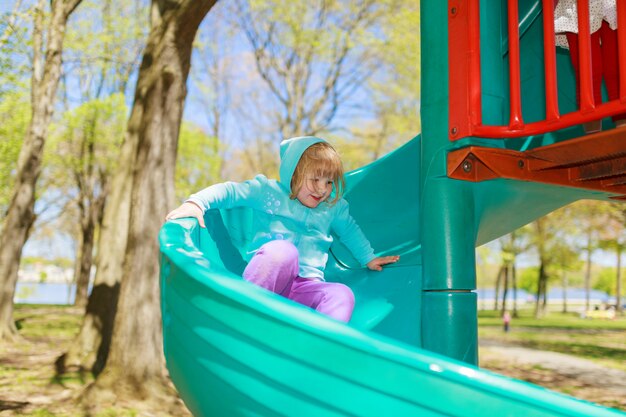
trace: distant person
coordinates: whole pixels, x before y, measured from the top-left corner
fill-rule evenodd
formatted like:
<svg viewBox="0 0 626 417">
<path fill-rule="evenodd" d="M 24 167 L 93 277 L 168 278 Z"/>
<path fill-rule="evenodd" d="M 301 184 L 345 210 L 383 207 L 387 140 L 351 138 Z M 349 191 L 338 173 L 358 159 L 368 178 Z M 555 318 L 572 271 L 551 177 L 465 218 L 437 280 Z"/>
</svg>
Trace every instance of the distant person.
<svg viewBox="0 0 626 417">
<path fill-rule="evenodd" d="M 508 333 L 510 329 L 511 316 L 509 312 L 510 311 L 505 311 L 503 315 L 503 328 L 504 332 Z"/>
<path fill-rule="evenodd" d="M 242 275 L 246 280 L 344 322 L 350 321 L 354 306 L 354 296 L 350 288 L 340 283 L 324 281 L 324 271 L 333 238 L 331 232 L 337 235 L 361 264 L 372 270 L 380 271 L 384 265 L 398 262 L 399 256 L 377 257 L 365 236 L 349 213 L 349 205 L 342 197 L 344 186 L 343 167 L 339 156 L 333 147 L 322 139 L 315 137 L 299 137 L 283 141 L 280 147 L 281 162 L 280 169 L 280 181 L 269 179 L 262 175 L 241 183 L 229 182 L 213 185 L 189 197 L 187 201 L 166 216 L 166 220 L 188 217 L 197 217 L 200 226 L 204 227 L 203 213 L 209 209 L 226 209 L 236 207 L 248 207 L 253 209 L 254 238 L 247 249 L 251 258 Z"/>
<path fill-rule="evenodd" d="M 609 100 L 619 99 L 619 67 L 617 37 L 617 19 L 616 0 L 589 0 L 590 16 L 591 50 L 593 95 L 596 106 L 602 103 L 601 86 L 603 78 L 607 89 Z M 571 61 L 574 69 L 576 80 L 576 97 L 577 103 L 580 107 L 579 74 L 579 50 L 577 0 L 557 0 L 554 13 L 555 25 L 555 40 L 556 46 L 569 49 Z M 584 133 L 595 133 L 602 130 L 602 120 L 597 120 L 583 124 Z M 626 112 L 611 117 L 617 128 L 626 126 Z"/>
</svg>

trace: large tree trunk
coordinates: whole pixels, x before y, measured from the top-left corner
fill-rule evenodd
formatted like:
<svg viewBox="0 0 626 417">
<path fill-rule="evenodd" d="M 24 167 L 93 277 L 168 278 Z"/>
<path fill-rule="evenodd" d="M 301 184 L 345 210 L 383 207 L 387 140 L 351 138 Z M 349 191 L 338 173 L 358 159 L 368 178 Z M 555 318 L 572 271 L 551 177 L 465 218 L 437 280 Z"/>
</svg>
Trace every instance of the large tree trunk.
<svg viewBox="0 0 626 417">
<path fill-rule="evenodd" d="M 19 156 L 13 193 L 0 238 L 0 279 L 2 291 L 0 293 L 0 340 L 15 338 L 17 332 L 13 319 L 13 301 L 22 251 L 35 217 L 34 211 L 36 182 L 40 174 L 44 145 L 54 108 L 55 98 L 61 72 L 63 40 L 65 36 L 67 19 L 82 0 L 55 0 L 51 2 L 51 15 L 47 35 L 47 46 L 42 71 L 38 70 L 38 39 L 43 39 L 43 26 L 41 17 L 38 17 L 33 36 L 35 48 L 34 56 L 31 98 L 32 116 Z M 39 13 L 43 13 L 43 2 L 39 2 Z"/>
<path fill-rule="evenodd" d="M 57 371 L 60 375 L 69 369 L 89 370 L 97 374 L 103 369 L 109 351 L 122 274 L 123 260 L 126 252 L 132 183 L 132 173 L 135 163 L 140 115 L 134 111 L 129 120 L 126 137 L 121 150 L 119 167 L 116 171 L 111 184 L 111 190 L 107 197 L 98 245 L 98 255 L 96 261 L 96 274 L 92 291 L 87 303 L 86 312 L 79 334 L 66 353 L 57 360 Z"/>
<path fill-rule="evenodd" d="M 214 4 L 216 0 L 181 0 L 177 1 L 152 1 L 152 25 L 138 78 L 135 99 L 127 134 L 137 136 L 137 153 L 133 166 L 130 218 L 122 280 L 110 351 L 105 367 L 85 397 L 87 405 L 127 399 L 144 401 L 155 400 L 161 403 L 171 394 L 167 388 L 163 354 L 160 306 L 158 245 L 157 235 L 166 214 L 174 202 L 174 174 L 177 142 L 186 92 L 186 81 L 188 76 L 193 42 L 199 24 Z"/>
</svg>

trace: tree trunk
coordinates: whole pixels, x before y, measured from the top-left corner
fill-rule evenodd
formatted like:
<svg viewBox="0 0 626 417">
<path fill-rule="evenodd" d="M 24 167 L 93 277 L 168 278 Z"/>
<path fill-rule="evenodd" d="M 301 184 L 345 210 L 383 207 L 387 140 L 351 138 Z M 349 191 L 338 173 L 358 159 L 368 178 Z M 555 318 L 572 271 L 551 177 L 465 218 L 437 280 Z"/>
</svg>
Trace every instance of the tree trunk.
<svg viewBox="0 0 626 417">
<path fill-rule="evenodd" d="M 61 374 L 69 369 L 90 370 L 96 375 L 103 369 L 109 351 L 122 274 L 122 264 L 126 251 L 130 209 L 130 203 L 132 183 L 132 171 L 134 166 L 137 146 L 137 115 L 131 115 L 125 141 L 122 146 L 119 166 L 113 178 L 104 211 L 98 245 L 98 255 L 96 261 L 96 274 L 91 294 L 88 299 L 85 316 L 78 335 L 66 353 L 57 359 L 57 373 Z"/>
<path fill-rule="evenodd" d="M 167 390 L 162 343 L 159 284 L 159 264 L 157 236 L 165 216 L 174 203 L 174 172 L 178 137 L 186 92 L 186 82 L 189 72 L 193 40 L 199 24 L 214 4 L 215 0 L 181 0 L 165 2 L 152 1 L 152 27 L 144 54 L 138 78 L 135 99 L 128 127 L 128 137 L 136 136 L 137 147 L 133 166 L 129 230 L 120 291 L 109 355 L 105 367 L 84 398 L 86 406 L 110 401 L 139 400 L 143 402 L 153 400 L 163 403 L 171 393 Z"/>
<path fill-rule="evenodd" d="M 103 212 L 106 200 L 106 191 L 102 190 L 100 195 L 97 198 L 92 195 L 90 204 L 85 213 L 81 213 L 82 218 L 82 231 L 80 245 L 77 259 L 75 267 L 75 275 L 76 289 L 74 306 L 85 308 L 88 303 L 88 291 L 91 275 L 91 269 L 93 265 L 93 254 L 95 239 L 95 232 L 97 227 L 102 224 L 103 216 Z M 106 189 L 106 184 L 101 185 Z"/>
<path fill-rule="evenodd" d="M 513 298 L 513 315 L 514 319 L 519 317 L 518 313 L 517 302 L 518 289 L 517 284 L 517 279 L 516 266 L 515 261 L 512 265 L 512 276 Z"/>
<path fill-rule="evenodd" d="M 502 301 L 501 312 L 501 317 L 503 317 L 505 312 L 507 309 L 507 300 L 509 285 L 509 273 L 510 267 L 507 263 L 507 265 L 503 265 L 504 270 L 503 287 Z"/>
<path fill-rule="evenodd" d="M 620 245 L 617 250 L 617 261 L 616 284 L 616 311 L 619 315 L 623 312 L 623 308 L 621 300 L 621 294 L 622 290 L 621 283 L 621 258 L 622 248 Z"/>
<path fill-rule="evenodd" d="M 538 280 L 536 298 L 535 314 L 535 318 L 540 318 L 545 314 L 546 302 L 547 276 L 545 272 L 545 263 L 543 259 L 540 259 L 539 273 Z"/>
<path fill-rule="evenodd" d="M 586 263 L 586 267 L 584 279 L 585 293 L 585 309 L 586 311 L 590 310 L 590 302 L 591 280 L 591 257 L 592 253 L 591 246 L 591 238 L 589 235 L 588 238 L 586 252 L 587 256 Z"/>
<path fill-rule="evenodd" d="M 567 296 L 568 282 L 567 275 L 564 268 L 563 268 L 562 273 L 562 299 L 563 297 L 562 304 L 562 313 L 567 313 L 568 309 L 567 304 Z"/>
<path fill-rule="evenodd" d="M 498 307 L 499 293 L 500 285 L 502 278 L 504 275 L 504 266 L 501 266 L 501 267 L 498 272 L 496 279 L 495 287 L 494 292 L 494 308 L 493 306 L 494 311 L 498 311 Z"/>
<path fill-rule="evenodd" d="M 95 229 L 95 225 L 90 218 L 85 218 L 86 222 L 82 224 L 79 245 L 78 255 L 76 259 L 74 270 L 74 280 L 76 287 L 74 305 L 82 308 L 86 307 L 88 296 L 88 287 L 93 255 L 93 248 Z"/>
<path fill-rule="evenodd" d="M 61 58 L 67 20 L 81 0 L 57 0 L 51 2 L 51 15 L 47 35 L 47 46 L 41 74 L 38 68 L 38 59 L 40 52 L 37 47 L 37 39 L 43 38 L 43 24 L 40 16 L 33 35 L 35 40 L 34 65 L 32 81 L 31 104 L 32 112 L 31 119 L 19 156 L 13 193 L 0 238 L 0 279 L 2 291 L 0 293 L 0 340 L 16 338 L 17 332 L 13 319 L 13 301 L 22 251 L 35 217 L 34 211 L 36 182 L 41 172 L 41 166 L 45 141 L 53 112 L 56 93 L 61 73 Z M 38 12 L 43 13 L 43 1 Z"/>
</svg>

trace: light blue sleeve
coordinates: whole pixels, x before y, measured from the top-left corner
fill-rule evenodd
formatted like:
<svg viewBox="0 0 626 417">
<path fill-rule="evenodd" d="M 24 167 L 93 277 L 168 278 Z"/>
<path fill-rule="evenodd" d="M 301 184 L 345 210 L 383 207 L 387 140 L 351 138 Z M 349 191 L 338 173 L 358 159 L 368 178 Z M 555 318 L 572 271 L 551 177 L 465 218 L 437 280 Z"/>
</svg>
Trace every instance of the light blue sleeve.
<svg viewBox="0 0 626 417">
<path fill-rule="evenodd" d="M 364 266 L 369 262 L 376 257 L 370 243 L 358 225 L 349 213 L 349 204 L 344 200 L 340 200 L 337 204 L 337 212 L 331 224 L 331 228 L 339 238 L 342 243 L 348 248 L 360 264 Z"/>
<path fill-rule="evenodd" d="M 256 208 L 263 185 L 267 183 L 267 179 L 264 176 L 260 175 L 253 179 L 239 183 L 230 181 L 213 185 L 206 188 L 190 196 L 185 202 L 192 202 L 196 204 L 205 211 L 209 209 L 227 209 L 237 207 L 247 207 Z"/>
</svg>

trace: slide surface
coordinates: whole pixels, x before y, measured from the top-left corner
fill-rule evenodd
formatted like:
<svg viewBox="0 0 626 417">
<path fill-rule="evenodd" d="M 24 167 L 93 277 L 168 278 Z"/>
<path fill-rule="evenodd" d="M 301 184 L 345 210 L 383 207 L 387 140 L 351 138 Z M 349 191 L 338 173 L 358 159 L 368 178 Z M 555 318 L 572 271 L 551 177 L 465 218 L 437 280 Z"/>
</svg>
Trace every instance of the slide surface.
<svg viewBox="0 0 626 417">
<path fill-rule="evenodd" d="M 398 416 L 535 417 L 560 416 L 597 417 L 622 416 L 626 414 L 518 381 L 421 349 L 423 323 L 432 323 L 434 311 L 422 308 L 423 265 L 421 240 L 424 211 L 448 207 L 447 201 L 424 203 L 424 189 L 437 182 L 456 181 L 438 173 L 445 171 L 443 154 L 466 145 L 489 146 L 523 151 L 563 141 L 581 134 L 580 126 L 553 133 L 503 141 L 469 138 L 450 144 L 445 137 L 427 139 L 443 145 L 428 146 L 429 156 L 423 157 L 424 147 L 419 136 L 384 158 L 346 175 L 351 212 L 380 255 L 399 254 L 402 260 L 378 273 L 360 268 L 344 246 L 333 245 L 327 268 L 327 279 L 346 283 L 356 292 L 356 310 L 350 325 L 341 324 L 302 306 L 247 283 L 240 277 L 245 265 L 243 252 L 250 235 L 250 213 L 244 210 L 209 211 L 205 219 L 208 229 L 201 229 L 193 218 L 167 222 L 160 232 L 163 329 L 165 354 L 171 377 L 185 403 L 196 416 L 316 416 Z M 471 198 L 459 205 L 472 213 L 467 230 L 476 231 L 475 245 L 486 243 L 562 206 L 582 198 L 608 198 L 606 194 L 535 183 L 500 179 L 463 185 Z M 524 120 L 532 121 L 544 118 L 542 55 L 534 46 L 541 36 L 540 1 L 520 0 L 520 31 L 522 35 L 523 101 L 538 104 L 525 107 Z M 575 104 L 572 73 L 566 54 L 558 52 L 559 90 L 571 93 L 558 97 L 563 111 L 571 111 Z M 486 75 L 496 85 L 507 71 L 506 36 L 501 34 L 493 48 L 498 65 L 484 65 Z M 486 121 L 501 125 L 509 110 L 500 108 L 501 96 L 487 92 L 483 100 Z M 459 321 L 435 322 L 446 334 L 467 331 Z M 453 293 L 457 300 L 467 298 L 468 311 L 475 312 L 475 294 L 471 290 Z M 447 13 L 439 0 L 427 2 L 423 10 Z M 449 227 L 452 240 L 464 231 Z M 493 23 L 500 25 L 499 9 L 494 9 Z M 434 121 L 422 120 L 424 126 Z"/>
<path fill-rule="evenodd" d="M 380 253 L 400 253 L 403 261 L 378 273 L 355 267 L 354 261 L 342 247 L 333 247 L 328 267 L 329 279 L 348 283 L 356 293 L 357 307 L 353 321 L 345 325 L 244 281 L 240 276 L 245 264 L 241 255 L 247 236 L 248 213 L 244 211 L 209 211 L 206 217 L 207 229 L 200 229 L 195 219 L 182 219 L 166 223 L 160 232 L 162 307 L 165 356 L 171 376 L 182 398 L 195 416 L 478 416 L 598 416 L 616 416 L 624 414 L 491 373 L 472 366 L 420 349 L 420 324 L 421 255 L 419 237 L 419 189 L 407 185 L 420 183 L 411 175 L 418 175 L 419 137 L 374 164 L 348 174 L 350 198 L 356 217 Z"/>
</svg>

